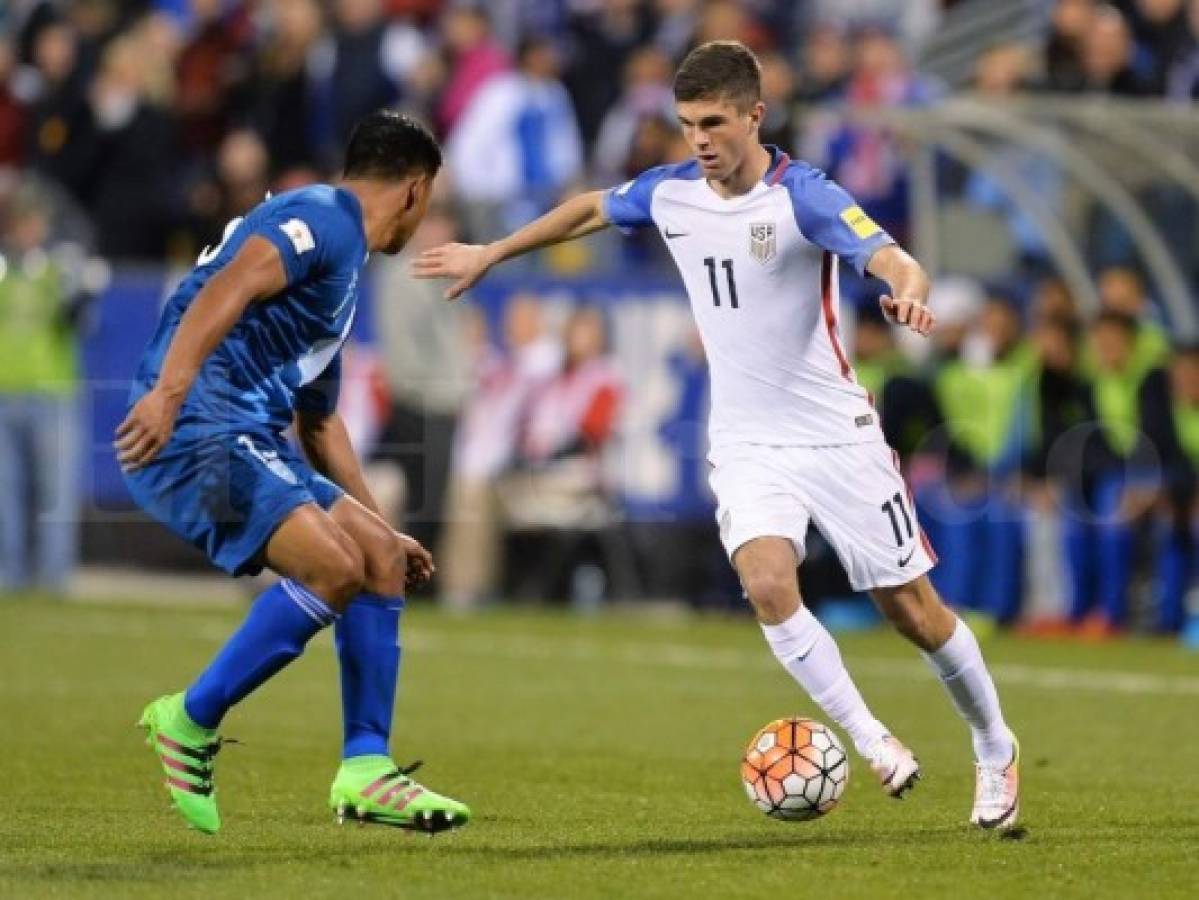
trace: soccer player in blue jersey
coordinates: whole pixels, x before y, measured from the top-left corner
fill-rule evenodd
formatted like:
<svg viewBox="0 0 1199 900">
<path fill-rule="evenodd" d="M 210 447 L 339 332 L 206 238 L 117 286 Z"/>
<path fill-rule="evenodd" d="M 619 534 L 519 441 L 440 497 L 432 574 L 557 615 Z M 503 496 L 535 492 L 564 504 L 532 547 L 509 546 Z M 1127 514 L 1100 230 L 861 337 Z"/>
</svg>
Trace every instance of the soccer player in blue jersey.
<svg viewBox="0 0 1199 900">
<path fill-rule="evenodd" d="M 432 577 L 433 559 L 420 543 L 389 528 L 373 499 L 337 408 L 341 348 L 353 324 L 360 280 L 370 252 L 399 253 L 425 214 L 442 153 L 429 131 L 405 116 L 384 110 L 362 120 L 349 139 L 343 178 L 335 185 L 314 185 L 268 199 L 226 228 L 222 244 L 207 251 L 170 299 L 134 379 L 128 415 L 118 428 L 114 445 L 132 495 L 141 507 L 234 576 L 271 569 L 283 578 L 258 596 L 241 626 L 187 690 L 150 702 L 139 722 L 160 761 L 172 801 L 190 825 L 209 834 L 221 827 L 213 781 L 214 758 L 222 743 L 217 730 L 228 710 L 301 654 L 311 637 L 332 624 L 341 672 L 344 730 L 343 759 L 328 800 L 339 815 L 432 832 L 467 823 L 468 807 L 420 786 L 390 759 L 389 743 L 400 654 L 398 631 L 404 589 Z M 304 456 L 295 451 L 283 432 L 294 425 Z"/>
</svg>

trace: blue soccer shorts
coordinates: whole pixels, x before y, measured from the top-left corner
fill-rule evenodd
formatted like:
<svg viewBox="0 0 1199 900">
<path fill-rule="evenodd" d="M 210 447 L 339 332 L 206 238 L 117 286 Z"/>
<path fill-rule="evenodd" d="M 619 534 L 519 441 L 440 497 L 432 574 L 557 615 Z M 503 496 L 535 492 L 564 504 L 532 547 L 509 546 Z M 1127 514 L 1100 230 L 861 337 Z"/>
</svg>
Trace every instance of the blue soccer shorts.
<svg viewBox="0 0 1199 900">
<path fill-rule="evenodd" d="M 344 493 L 341 488 L 313 470 L 282 434 L 262 429 L 248 429 L 242 432 L 207 433 L 198 437 L 179 430 L 149 465 L 124 475 L 131 494 L 141 508 L 186 541 L 203 551 L 216 565 L 233 575 L 258 574 L 264 567 L 263 551 L 270 537 L 294 508 L 314 502 L 327 511 Z"/>
</svg>

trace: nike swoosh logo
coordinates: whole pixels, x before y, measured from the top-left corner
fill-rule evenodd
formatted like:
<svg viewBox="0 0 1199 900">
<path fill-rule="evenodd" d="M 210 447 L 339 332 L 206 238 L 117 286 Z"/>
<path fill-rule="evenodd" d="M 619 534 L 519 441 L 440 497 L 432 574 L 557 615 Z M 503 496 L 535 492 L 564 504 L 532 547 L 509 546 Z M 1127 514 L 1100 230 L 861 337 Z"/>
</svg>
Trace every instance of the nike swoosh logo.
<svg viewBox="0 0 1199 900">
<path fill-rule="evenodd" d="M 690 233 L 684 232 L 675 232 L 671 233 L 669 227 L 664 230 L 664 236 L 668 239 L 672 239 L 680 237 L 686 236 Z"/>
<path fill-rule="evenodd" d="M 902 567 L 906 566 L 911 559 L 915 552 L 915 548 L 905 557 L 898 559 L 898 565 Z"/>
</svg>

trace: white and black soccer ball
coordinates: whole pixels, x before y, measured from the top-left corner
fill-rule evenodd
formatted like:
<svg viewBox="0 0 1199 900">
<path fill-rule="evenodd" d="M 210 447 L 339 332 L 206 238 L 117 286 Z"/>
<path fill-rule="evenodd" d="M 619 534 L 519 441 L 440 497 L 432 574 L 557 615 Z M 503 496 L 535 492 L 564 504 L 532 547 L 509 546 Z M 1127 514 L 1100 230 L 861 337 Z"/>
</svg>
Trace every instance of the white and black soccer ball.
<svg viewBox="0 0 1199 900">
<path fill-rule="evenodd" d="M 848 781 L 849 763 L 844 747 L 834 732 L 822 723 L 805 717 L 774 720 L 757 732 L 747 746 L 741 765 L 742 780 L 748 797 L 761 811 L 774 818 L 791 821 L 802 821 L 820 817 L 835 808 Z"/>
</svg>

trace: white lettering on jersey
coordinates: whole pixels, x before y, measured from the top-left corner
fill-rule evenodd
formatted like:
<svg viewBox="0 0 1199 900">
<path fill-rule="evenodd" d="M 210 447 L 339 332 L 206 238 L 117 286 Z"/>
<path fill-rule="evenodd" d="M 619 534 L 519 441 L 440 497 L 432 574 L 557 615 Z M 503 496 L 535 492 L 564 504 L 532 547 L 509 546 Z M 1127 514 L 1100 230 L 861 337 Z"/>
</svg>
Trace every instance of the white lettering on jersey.
<svg viewBox="0 0 1199 900">
<path fill-rule="evenodd" d="M 314 249 L 316 245 L 313 235 L 308 225 L 299 218 L 292 218 L 279 226 L 291 242 L 298 256 L 306 252 Z"/>
<path fill-rule="evenodd" d="M 205 247 L 198 257 L 196 263 L 197 266 L 205 266 L 212 262 L 220 253 L 236 229 L 242 222 L 245 217 L 238 217 L 229 221 L 225 227 L 221 241 L 214 247 Z"/>
<path fill-rule="evenodd" d="M 841 349 L 837 315 L 839 294 L 835 257 L 808 241 L 800 232 L 787 186 L 759 184 L 745 196 L 721 199 L 703 180 L 666 179 L 659 184 L 652 195 L 651 216 L 660 229 L 669 223 L 670 237 L 683 232 L 689 236 L 664 242 L 680 271 L 709 362 L 712 391 L 709 430 L 712 447 L 742 443 L 782 446 L 814 446 L 862 443 L 883 439 L 867 393 L 856 381 Z M 870 227 L 853 216 L 846 223 L 858 233 Z"/>
<path fill-rule="evenodd" d="M 278 457 L 278 452 L 272 449 L 259 450 L 251 438 L 244 433 L 237 436 L 237 443 L 246 448 L 249 453 L 277 477 L 289 484 L 294 485 L 298 483 L 297 475 Z"/>
</svg>

